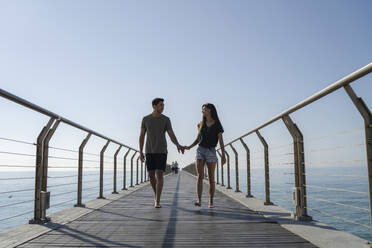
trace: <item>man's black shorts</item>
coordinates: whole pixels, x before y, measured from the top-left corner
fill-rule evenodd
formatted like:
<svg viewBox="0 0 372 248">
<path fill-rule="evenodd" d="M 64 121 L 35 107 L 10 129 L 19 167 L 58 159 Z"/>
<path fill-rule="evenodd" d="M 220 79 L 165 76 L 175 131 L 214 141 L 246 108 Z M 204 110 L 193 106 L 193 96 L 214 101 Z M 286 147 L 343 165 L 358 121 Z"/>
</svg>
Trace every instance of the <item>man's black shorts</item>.
<svg viewBox="0 0 372 248">
<path fill-rule="evenodd" d="M 165 153 L 149 153 L 151 154 L 146 154 L 146 162 L 147 170 L 150 171 L 160 170 L 165 171 L 166 169 L 167 154 Z"/>
</svg>

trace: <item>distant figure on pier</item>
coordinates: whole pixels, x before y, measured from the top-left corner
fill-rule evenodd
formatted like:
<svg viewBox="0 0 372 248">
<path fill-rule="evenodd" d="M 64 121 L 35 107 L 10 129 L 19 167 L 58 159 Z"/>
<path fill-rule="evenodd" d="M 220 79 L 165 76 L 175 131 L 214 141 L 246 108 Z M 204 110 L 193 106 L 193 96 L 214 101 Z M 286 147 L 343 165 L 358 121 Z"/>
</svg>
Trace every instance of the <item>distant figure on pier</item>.
<svg viewBox="0 0 372 248">
<path fill-rule="evenodd" d="M 175 160 L 175 174 L 178 174 L 178 168 L 179 170 L 178 164 L 177 160 L 176 162 Z"/>
<path fill-rule="evenodd" d="M 178 172 L 178 165 L 177 161 L 173 162 L 172 163 L 172 170 L 174 173 L 175 174 L 179 173 Z"/>
<path fill-rule="evenodd" d="M 215 189 L 215 182 L 214 177 L 217 159 L 216 152 L 216 146 L 219 141 L 222 152 L 222 157 L 221 166 L 226 162 L 223 138 L 222 134 L 224 130 L 218 116 L 215 106 L 211 103 L 207 103 L 202 106 L 202 111 L 203 115 L 202 120 L 198 125 L 198 134 L 196 140 L 189 146 L 185 147 L 185 149 L 189 150 L 197 144 L 199 144 L 196 154 L 196 164 L 198 177 L 196 190 L 198 199 L 194 202 L 195 206 L 201 206 L 202 189 L 203 185 L 204 171 L 204 167 L 207 163 L 209 186 L 209 208 L 214 208 L 213 201 Z"/>
<path fill-rule="evenodd" d="M 153 112 L 142 119 L 139 141 L 140 151 L 140 158 L 143 163 L 146 156 L 146 166 L 149 174 L 150 182 L 155 194 L 154 205 L 155 208 L 161 208 L 160 201 L 163 185 L 163 174 L 166 169 L 167 152 L 167 144 L 165 134 L 167 132 L 171 140 L 177 147 L 178 151 L 184 153 L 184 147 L 179 144 L 172 128 L 170 119 L 161 113 L 164 111 L 164 99 L 160 98 L 155 98 L 152 102 Z M 145 152 L 144 156 L 143 149 L 145 136 L 147 133 Z"/>
</svg>

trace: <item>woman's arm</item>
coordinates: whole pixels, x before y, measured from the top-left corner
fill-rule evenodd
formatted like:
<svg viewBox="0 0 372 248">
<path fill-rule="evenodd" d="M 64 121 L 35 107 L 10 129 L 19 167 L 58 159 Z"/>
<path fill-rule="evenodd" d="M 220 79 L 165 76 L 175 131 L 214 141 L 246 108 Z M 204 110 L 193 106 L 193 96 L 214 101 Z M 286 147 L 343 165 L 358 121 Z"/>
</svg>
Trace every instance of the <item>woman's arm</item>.
<svg viewBox="0 0 372 248">
<path fill-rule="evenodd" d="M 221 149 L 222 155 L 221 161 L 221 165 L 224 165 L 226 163 L 225 148 L 223 139 L 222 132 L 220 132 L 219 134 L 218 132 L 218 137 Z"/>
<path fill-rule="evenodd" d="M 189 150 L 193 147 L 199 143 L 200 139 L 200 132 L 197 137 L 193 143 L 189 146 L 185 147 L 185 149 Z"/>
</svg>

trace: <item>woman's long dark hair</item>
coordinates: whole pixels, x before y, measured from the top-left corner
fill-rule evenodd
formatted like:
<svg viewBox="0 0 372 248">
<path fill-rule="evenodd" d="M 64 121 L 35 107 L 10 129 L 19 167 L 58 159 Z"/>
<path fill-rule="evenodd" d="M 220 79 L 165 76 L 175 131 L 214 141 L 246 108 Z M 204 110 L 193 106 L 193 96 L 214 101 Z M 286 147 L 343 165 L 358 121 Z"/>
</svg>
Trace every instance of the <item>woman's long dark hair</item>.
<svg viewBox="0 0 372 248">
<path fill-rule="evenodd" d="M 202 105 L 202 108 L 206 107 L 206 108 L 210 109 L 211 113 L 211 116 L 214 121 L 222 127 L 222 125 L 220 121 L 218 116 L 217 111 L 214 105 L 210 103 L 207 103 Z M 206 116 L 205 118 L 204 115 L 202 120 L 198 125 L 199 129 L 199 133 L 200 133 L 202 128 L 206 125 Z"/>
</svg>

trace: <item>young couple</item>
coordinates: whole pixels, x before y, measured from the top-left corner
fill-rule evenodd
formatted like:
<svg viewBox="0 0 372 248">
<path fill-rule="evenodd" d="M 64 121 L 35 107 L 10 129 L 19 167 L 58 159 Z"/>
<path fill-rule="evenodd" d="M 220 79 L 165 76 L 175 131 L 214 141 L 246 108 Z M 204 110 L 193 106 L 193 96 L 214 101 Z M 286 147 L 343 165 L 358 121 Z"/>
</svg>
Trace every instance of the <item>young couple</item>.
<svg viewBox="0 0 372 248">
<path fill-rule="evenodd" d="M 198 125 L 198 135 L 194 142 L 189 146 L 181 146 L 178 141 L 173 131 L 170 119 L 161 113 L 164 111 L 164 99 L 160 98 L 155 98 L 152 102 L 153 112 L 142 119 L 139 141 L 140 153 L 140 158 L 143 163 L 146 159 L 146 166 L 149 174 L 150 182 L 155 194 L 154 205 L 155 208 L 161 208 L 160 201 L 163 185 L 163 174 L 166 168 L 167 152 L 167 146 L 165 134 L 167 132 L 171 140 L 177 147 L 178 152 L 184 153 L 184 150 L 189 150 L 193 147 L 198 144 L 196 155 L 196 165 L 198 177 L 196 190 L 198 199 L 194 202 L 195 206 L 201 206 L 201 202 L 204 172 L 204 166 L 207 165 L 209 182 L 209 208 L 213 208 L 213 200 L 215 188 L 215 182 L 214 178 L 217 159 L 216 152 L 216 146 L 219 141 L 222 152 L 221 165 L 225 164 L 226 161 L 222 134 L 224 131 L 219 119 L 215 106 L 209 103 L 202 106 L 202 110 L 203 116 L 202 120 Z M 145 150 L 145 156 L 143 150 L 145 134 L 147 135 Z"/>
</svg>

